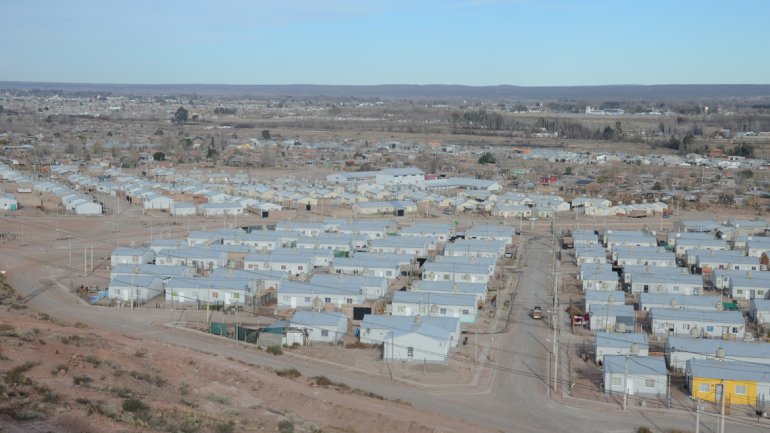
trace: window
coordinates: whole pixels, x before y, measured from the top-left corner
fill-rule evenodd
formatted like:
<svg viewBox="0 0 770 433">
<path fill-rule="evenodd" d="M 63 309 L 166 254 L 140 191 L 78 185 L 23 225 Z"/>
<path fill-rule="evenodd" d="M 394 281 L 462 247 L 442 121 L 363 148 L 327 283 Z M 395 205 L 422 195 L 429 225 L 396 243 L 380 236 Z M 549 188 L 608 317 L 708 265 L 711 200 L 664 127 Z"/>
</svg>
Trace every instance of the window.
<svg viewBox="0 0 770 433">
<path fill-rule="evenodd" d="M 304 297 L 304 302 L 311 302 L 311 297 Z"/>
<path fill-rule="evenodd" d="M 287 270 L 287 269 L 286 265 L 281 265 L 281 270 Z"/>
<path fill-rule="evenodd" d="M 211 292 L 212 298 L 216 298 L 214 299 L 218 298 L 218 292 L 214 291 L 215 292 Z"/>
<path fill-rule="evenodd" d="M 463 315 L 467 315 L 469 314 L 469 310 L 467 309 L 463 309 L 462 312 Z"/>
<path fill-rule="evenodd" d="M 699 391 L 704 392 L 710 392 L 710 384 L 708 383 L 701 383 L 699 386 Z"/>
<path fill-rule="evenodd" d="M 732 329 L 732 333 L 738 333 L 738 327 L 733 327 Z"/>
<path fill-rule="evenodd" d="M 414 351 L 413 347 L 408 347 L 407 350 L 407 354 L 408 358 L 412 358 L 413 356 Z"/>
<path fill-rule="evenodd" d="M 448 281 L 450 279 L 450 275 L 448 274 L 444 274 L 443 277 L 443 279 Z"/>
<path fill-rule="evenodd" d="M 743 294 L 743 290 L 741 289 L 737 289 L 736 292 L 736 294 L 741 295 Z"/>
<path fill-rule="evenodd" d="M 284 301 L 289 301 L 291 300 L 291 296 L 285 296 L 283 297 Z"/>
<path fill-rule="evenodd" d="M 346 304 L 353 304 L 353 299 L 351 298 L 346 298 Z"/>
<path fill-rule="evenodd" d="M 441 308 L 440 310 L 440 314 L 442 315 L 446 315 L 447 311 L 447 309 L 445 308 Z"/>
<path fill-rule="evenodd" d="M 689 330 L 690 328 L 690 324 L 683 324 L 683 330 Z"/>
<path fill-rule="evenodd" d="M 331 303 L 332 301 L 333 300 L 329 297 L 325 297 L 324 300 L 325 303 Z"/>
<path fill-rule="evenodd" d="M 673 286 L 673 291 L 675 292 L 679 292 L 679 286 Z"/>
<path fill-rule="evenodd" d="M 240 293 L 233 293 L 233 298 L 236 299 L 240 299 Z"/>
<path fill-rule="evenodd" d="M 321 330 L 321 336 L 324 337 L 328 337 L 329 335 L 329 331 L 327 330 Z"/>
<path fill-rule="evenodd" d="M 645 382 L 645 387 L 650 388 L 654 388 L 655 386 L 655 381 L 651 379 L 646 379 Z"/>
<path fill-rule="evenodd" d="M 611 379 L 611 385 L 614 386 L 619 386 L 622 384 L 621 377 L 617 376 L 613 376 Z"/>
<path fill-rule="evenodd" d="M 735 270 L 739 270 L 741 268 L 737 265 L 735 266 L 734 267 Z"/>
<path fill-rule="evenodd" d="M 298 265 L 298 270 L 301 271 L 305 268 L 301 265 Z"/>
<path fill-rule="evenodd" d="M 398 313 L 404 313 L 405 311 L 405 306 L 398 306 L 396 310 L 397 310 Z"/>
<path fill-rule="evenodd" d="M 713 332 L 714 330 L 714 326 L 709 325 L 706 327 L 707 331 L 708 332 Z"/>
<path fill-rule="evenodd" d="M 744 385 L 735 385 L 735 394 L 738 395 L 746 395 L 746 386 Z"/>
</svg>

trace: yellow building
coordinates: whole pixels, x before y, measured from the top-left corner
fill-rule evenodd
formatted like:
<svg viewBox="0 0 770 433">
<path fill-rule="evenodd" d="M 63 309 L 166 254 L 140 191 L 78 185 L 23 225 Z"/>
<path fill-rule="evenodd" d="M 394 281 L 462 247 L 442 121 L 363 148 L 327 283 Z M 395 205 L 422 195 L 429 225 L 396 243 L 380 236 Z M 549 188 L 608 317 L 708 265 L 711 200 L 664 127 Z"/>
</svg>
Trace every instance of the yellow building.
<svg viewBox="0 0 770 433">
<path fill-rule="evenodd" d="M 731 361 L 708 359 L 692 359 L 687 361 L 686 374 L 689 388 L 693 398 L 716 403 L 721 402 L 721 395 L 719 391 L 720 384 L 724 387 L 726 405 L 748 405 L 753 406 L 762 401 L 770 402 L 770 365 L 737 361 Z"/>
</svg>

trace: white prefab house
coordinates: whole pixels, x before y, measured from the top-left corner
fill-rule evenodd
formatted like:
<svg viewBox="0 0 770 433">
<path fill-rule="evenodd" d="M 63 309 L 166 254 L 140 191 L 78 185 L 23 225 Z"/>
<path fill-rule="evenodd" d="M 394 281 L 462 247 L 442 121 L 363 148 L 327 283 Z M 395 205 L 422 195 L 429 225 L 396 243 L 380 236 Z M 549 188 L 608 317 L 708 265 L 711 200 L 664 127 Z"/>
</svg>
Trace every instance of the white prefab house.
<svg viewBox="0 0 770 433">
<path fill-rule="evenodd" d="M 634 309 L 633 305 L 601 304 L 592 304 L 588 310 L 589 318 L 590 330 L 594 332 L 600 331 L 625 333 L 626 332 L 634 332 L 636 322 Z"/>
<path fill-rule="evenodd" d="M 732 277 L 730 280 L 728 289 L 730 296 L 734 299 L 750 300 L 757 298 L 763 299 L 770 294 L 770 282 L 762 279 L 747 277 Z"/>
<path fill-rule="evenodd" d="M 113 267 L 120 264 L 128 264 L 135 265 L 152 263 L 155 259 L 155 254 L 151 249 L 139 248 L 119 247 L 112 250 L 110 263 Z"/>
<path fill-rule="evenodd" d="M 143 304 L 153 298 L 162 294 L 164 289 L 163 281 L 159 278 L 148 275 L 117 275 L 111 279 L 108 288 L 108 294 L 109 298 L 127 302 L 133 302 L 137 304 Z"/>
<path fill-rule="evenodd" d="M 199 206 L 198 210 L 201 215 L 206 217 L 229 216 L 243 215 L 244 211 L 244 207 L 240 204 L 236 202 L 225 202 L 221 203 L 204 203 Z"/>
<path fill-rule="evenodd" d="M 611 272 L 596 273 L 584 276 L 582 280 L 582 287 L 584 291 L 590 291 L 594 290 L 599 291 L 616 291 L 619 287 L 619 278 L 617 273 L 610 271 Z"/>
<path fill-rule="evenodd" d="M 365 256 L 361 254 L 350 258 L 336 257 L 333 260 L 331 269 L 333 273 L 340 274 L 357 275 L 383 277 L 391 280 L 399 277 L 400 273 L 400 267 L 397 261 L 386 258 L 379 258 L 375 256 Z"/>
<path fill-rule="evenodd" d="M 663 308 L 657 308 L 650 311 L 652 334 L 658 336 L 669 336 L 673 335 L 714 338 L 730 338 L 743 339 L 745 332 L 745 324 L 742 313 L 738 311 L 706 311 Z"/>
<path fill-rule="evenodd" d="M 5 210 L 14 211 L 18 209 L 18 202 L 16 198 L 11 194 L 0 191 L 0 210 Z"/>
<path fill-rule="evenodd" d="M 391 331 L 398 330 L 404 331 L 412 329 L 418 322 L 425 325 L 440 328 L 449 332 L 451 342 L 454 347 L 459 345 L 461 333 L 461 324 L 458 318 L 454 318 L 430 316 L 422 316 L 418 319 L 413 316 L 403 316 L 377 315 L 365 314 L 358 329 L 359 340 L 365 344 L 379 345 L 384 343 L 386 339 L 391 338 Z"/>
<path fill-rule="evenodd" d="M 688 268 L 678 267 L 656 267 L 640 265 L 624 265 L 622 272 L 622 277 L 623 283 L 630 286 L 634 280 L 634 276 L 642 274 L 656 274 L 661 276 L 668 275 L 690 275 Z"/>
<path fill-rule="evenodd" d="M 643 273 L 634 276 L 630 288 L 632 294 L 649 293 L 665 293 L 691 295 L 701 294 L 703 290 L 703 280 L 701 275 L 667 274 Z"/>
<path fill-rule="evenodd" d="M 330 287 L 292 281 L 283 281 L 279 287 L 277 299 L 277 306 L 285 308 L 314 309 L 318 310 L 323 309 L 327 306 L 335 308 L 340 308 L 344 305 L 361 305 L 364 301 L 366 297 L 357 290 L 352 291 L 343 287 Z"/>
<path fill-rule="evenodd" d="M 141 264 L 137 265 L 133 264 L 119 264 L 111 267 L 110 272 L 111 279 L 122 275 L 142 275 L 153 276 L 163 280 L 173 277 L 187 277 L 192 278 L 193 274 L 189 268 L 182 266 L 165 266 L 149 264 Z"/>
<path fill-rule="evenodd" d="M 172 206 L 170 211 L 172 216 L 195 216 L 197 213 L 197 208 L 195 203 L 177 202 L 173 202 Z"/>
<path fill-rule="evenodd" d="M 296 243 L 296 248 L 301 249 L 321 249 L 333 251 L 335 255 L 349 256 L 354 251 L 353 244 L 352 235 L 327 233 L 323 233 L 313 237 L 303 236 L 299 237 Z"/>
<path fill-rule="evenodd" d="M 173 206 L 174 202 L 172 198 L 155 193 L 146 196 L 143 201 L 143 205 L 144 209 L 157 209 L 170 210 Z"/>
<path fill-rule="evenodd" d="M 488 266 L 481 264 L 464 264 L 440 261 L 442 262 L 426 262 L 423 267 L 422 276 L 422 280 L 437 281 L 449 281 L 488 284 L 490 279 L 490 275 Z"/>
<path fill-rule="evenodd" d="M 638 349 L 637 356 L 648 356 L 649 352 L 649 347 L 647 335 L 642 333 L 621 333 L 597 332 L 595 339 L 595 357 L 594 362 L 598 365 L 603 365 L 605 355 L 631 355 L 631 345 L 636 344 Z"/>
<path fill-rule="evenodd" d="M 721 297 L 660 293 L 643 293 L 639 295 L 639 309 L 642 311 L 649 311 L 655 308 L 670 308 L 707 311 L 716 311 L 722 309 Z"/>
<path fill-rule="evenodd" d="M 418 321 L 422 319 L 418 316 L 413 319 L 417 322 L 411 328 L 406 330 L 396 329 L 391 331 L 390 338 L 385 338 L 383 346 L 383 358 L 390 362 L 394 361 L 428 363 L 445 363 L 450 349 L 455 346 L 452 340 L 452 333 L 442 328 L 423 324 Z"/>
<path fill-rule="evenodd" d="M 290 326 L 296 328 L 301 329 L 305 335 L 305 341 L 310 344 L 315 343 L 340 344 L 347 332 L 348 322 L 348 318 L 345 314 L 336 312 L 329 313 L 312 311 L 296 311 L 293 317 L 290 321 Z"/>
<path fill-rule="evenodd" d="M 487 267 L 490 278 L 494 276 L 497 260 L 497 258 L 487 257 L 475 257 L 451 256 L 447 256 L 437 255 L 435 258 L 435 262 L 439 263 L 452 264 L 482 266 Z"/>
<path fill-rule="evenodd" d="M 760 271 L 760 261 L 758 257 L 745 256 L 739 251 L 724 251 L 722 252 L 703 254 L 697 254 L 695 262 L 695 267 L 703 273 L 709 273 L 716 269 L 726 269 L 748 271 Z"/>
<path fill-rule="evenodd" d="M 770 300 L 766 299 L 753 299 L 750 301 L 748 313 L 751 318 L 757 326 L 767 326 L 770 322 Z"/>
<path fill-rule="evenodd" d="M 729 341 L 717 339 L 699 339 L 687 337 L 670 336 L 665 343 L 665 356 L 668 366 L 674 370 L 684 371 L 688 360 L 692 359 L 705 360 L 722 360 L 726 362 L 748 362 L 765 365 L 770 365 L 770 344 L 766 343 L 735 341 Z M 720 348 L 725 356 L 720 358 L 717 353 Z"/>
<path fill-rule="evenodd" d="M 103 212 L 101 204 L 89 201 L 86 201 L 73 206 L 73 209 L 76 215 L 102 215 Z"/>
<path fill-rule="evenodd" d="M 444 294 L 413 292 L 404 292 L 398 291 L 393 294 L 392 305 L 392 314 L 402 316 L 426 316 L 455 317 L 464 323 L 471 323 L 475 322 L 478 309 L 475 295 L 453 294 Z"/>
<path fill-rule="evenodd" d="M 204 309 L 209 305 L 222 305 L 229 306 L 244 305 L 246 301 L 253 293 L 251 289 L 253 283 L 251 280 L 234 278 L 227 279 L 223 278 L 205 277 L 203 278 L 171 278 L 166 283 L 166 301 L 185 304 L 195 304 Z"/>
<path fill-rule="evenodd" d="M 432 238 L 426 237 L 405 237 L 395 236 L 382 239 L 378 239 L 369 241 L 369 246 L 367 250 L 372 253 L 386 253 L 407 254 L 416 257 L 427 257 L 430 251 L 435 250 L 437 246 L 437 242 Z"/>
<path fill-rule="evenodd" d="M 612 355 L 604 355 L 604 393 L 625 394 L 632 396 L 639 396 L 660 399 L 667 397 L 668 378 L 664 357 L 637 356 Z"/>
<path fill-rule="evenodd" d="M 505 242 L 501 240 L 490 240 L 469 239 L 465 240 L 459 240 L 453 243 L 448 243 L 445 247 L 444 255 L 458 257 L 479 257 L 498 258 L 504 255 L 506 248 Z"/>
<path fill-rule="evenodd" d="M 591 305 L 623 305 L 625 302 L 625 292 L 621 291 L 597 290 L 587 290 L 585 293 L 585 310 L 586 312 L 590 310 Z"/>
<path fill-rule="evenodd" d="M 244 269 L 248 270 L 265 271 L 281 271 L 293 275 L 301 275 L 310 273 L 314 268 L 314 260 L 312 254 L 300 253 L 305 250 L 297 250 L 297 254 L 289 253 L 277 253 L 274 251 L 270 253 L 259 253 L 249 254 L 244 257 Z"/>
<path fill-rule="evenodd" d="M 487 285 L 479 283 L 466 283 L 447 281 L 439 281 L 415 280 L 412 284 L 411 291 L 418 293 L 453 294 L 462 294 L 475 296 L 477 305 L 484 302 L 487 297 Z"/>
<path fill-rule="evenodd" d="M 247 280 L 251 282 L 251 286 L 255 293 L 262 292 L 275 292 L 280 286 L 281 282 L 286 280 L 287 276 L 286 272 L 276 271 L 258 271 L 228 268 L 222 268 L 221 267 L 213 270 L 209 275 L 211 278 L 226 279 L 236 279 Z"/>
<path fill-rule="evenodd" d="M 479 226 L 474 226 L 466 230 L 466 239 L 474 239 L 496 241 L 502 241 L 506 246 L 513 244 L 514 228 L 507 226 L 477 225 Z"/>
<path fill-rule="evenodd" d="M 384 297 L 387 293 L 388 283 L 388 279 L 383 277 L 356 275 L 339 274 L 314 274 L 309 282 L 314 285 L 326 287 L 335 287 L 354 292 L 358 291 L 363 294 L 365 300 L 371 300 Z"/>
<path fill-rule="evenodd" d="M 438 242 L 447 242 L 451 236 L 453 236 L 455 231 L 454 226 L 449 224 L 435 223 L 425 223 L 419 222 L 411 226 L 405 227 L 400 230 L 400 235 L 403 237 L 426 237 L 438 239 Z"/>
<path fill-rule="evenodd" d="M 159 253 L 156 257 L 156 264 L 161 265 L 185 266 L 189 268 L 198 275 L 206 274 L 219 267 L 225 267 L 227 264 L 227 253 L 222 251 L 210 250 L 203 248 L 181 248 L 176 250 L 165 250 Z"/>
<path fill-rule="evenodd" d="M 294 232 L 306 236 L 316 236 L 324 231 L 324 224 L 319 222 L 299 221 L 282 221 L 277 223 L 275 229 L 277 231 L 283 231 Z"/>
<path fill-rule="evenodd" d="M 638 246 L 657 247 L 657 240 L 654 234 L 644 231 L 622 231 L 608 230 L 604 233 L 603 242 L 608 249 L 613 250 L 615 246 Z"/>
<path fill-rule="evenodd" d="M 709 277 L 711 282 L 715 288 L 722 290 L 729 289 L 732 278 L 739 278 L 754 279 L 765 282 L 770 287 L 770 272 L 764 271 L 745 271 L 721 269 L 715 269 Z"/>
<path fill-rule="evenodd" d="M 677 265 L 676 257 L 673 253 L 667 252 L 661 248 L 662 249 L 651 252 L 641 251 L 618 251 L 616 254 L 616 263 L 618 266 L 635 265 L 639 265 L 655 267 L 676 267 Z"/>
<path fill-rule="evenodd" d="M 617 262 L 619 258 L 631 254 L 645 254 L 654 255 L 658 253 L 669 253 L 664 247 L 656 246 L 645 246 L 623 245 L 615 245 L 612 249 L 610 254 L 612 262 Z M 624 260 L 624 262 L 628 262 L 630 260 Z M 632 265 L 637 263 L 628 263 Z"/>
<path fill-rule="evenodd" d="M 706 240 L 702 239 L 680 238 L 675 240 L 674 251 L 677 257 L 685 257 L 686 250 L 694 249 L 708 251 L 722 251 L 729 250 L 729 243 L 723 240 L 713 239 Z"/>
<path fill-rule="evenodd" d="M 577 265 L 590 264 L 602 264 L 607 263 L 607 252 L 604 248 L 597 244 L 598 245 L 583 246 L 575 245 L 575 254 Z"/>
<path fill-rule="evenodd" d="M 300 234 L 286 231 L 275 231 L 255 230 L 237 239 L 232 239 L 225 237 L 223 241 L 226 244 L 239 244 L 248 245 L 258 250 L 265 251 L 271 251 L 279 248 L 296 246 L 299 238 Z"/>
<path fill-rule="evenodd" d="M 752 236 L 747 239 L 746 243 L 745 248 L 746 255 L 754 257 L 761 257 L 765 253 L 770 252 L 770 237 Z"/>
<path fill-rule="evenodd" d="M 191 247 L 196 246 L 203 246 L 213 244 L 222 244 L 223 235 L 215 231 L 191 231 L 186 238 L 189 246 Z"/>
<path fill-rule="evenodd" d="M 602 274 L 612 272 L 612 265 L 608 263 L 584 263 L 579 266 L 577 277 L 581 281 L 586 278 L 591 279 L 592 276 L 596 274 Z"/>
</svg>

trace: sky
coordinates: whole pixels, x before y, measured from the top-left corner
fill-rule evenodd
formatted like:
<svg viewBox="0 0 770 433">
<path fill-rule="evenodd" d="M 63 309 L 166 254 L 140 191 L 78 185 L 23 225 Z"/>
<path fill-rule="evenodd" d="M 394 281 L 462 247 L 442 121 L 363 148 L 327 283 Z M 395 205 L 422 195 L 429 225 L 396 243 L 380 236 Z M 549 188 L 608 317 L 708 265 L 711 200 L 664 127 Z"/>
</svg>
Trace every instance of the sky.
<svg viewBox="0 0 770 433">
<path fill-rule="evenodd" d="M 283 0 L 66 0 L 0 0 L 0 81 L 149 84 L 320 84 L 337 85 L 430 84 L 550 86 L 633 84 L 770 84 L 770 0 Z"/>
</svg>

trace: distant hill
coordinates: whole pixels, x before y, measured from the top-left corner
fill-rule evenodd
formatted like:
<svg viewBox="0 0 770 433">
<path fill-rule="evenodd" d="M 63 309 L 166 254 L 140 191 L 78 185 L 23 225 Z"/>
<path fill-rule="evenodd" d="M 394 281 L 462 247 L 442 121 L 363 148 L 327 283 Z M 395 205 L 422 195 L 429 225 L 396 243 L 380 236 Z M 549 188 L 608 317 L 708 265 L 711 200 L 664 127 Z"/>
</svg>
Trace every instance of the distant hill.
<svg viewBox="0 0 770 433">
<path fill-rule="evenodd" d="M 37 82 L 0 82 L 0 90 L 19 90 L 62 91 L 66 93 L 86 92 L 119 95 L 135 94 L 142 95 L 175 95 L 285 97 L 381 98 L 385 99 L 510 101 L 521 100 L 579 100 L 583 101 L 628 100 L 691 100 L 737 98 L 770 97 L 770 84 L 668 85 L 616 85 L 594 86 L 551 86 L 531 87 L 507 85 L 490 86 L 438 85 L 309 85 L 305 84 L 285 85 L 231 85 L 209 84 L 166 84 L 152 85 L 130 84 L 49 83 Z"/>
</svg>

